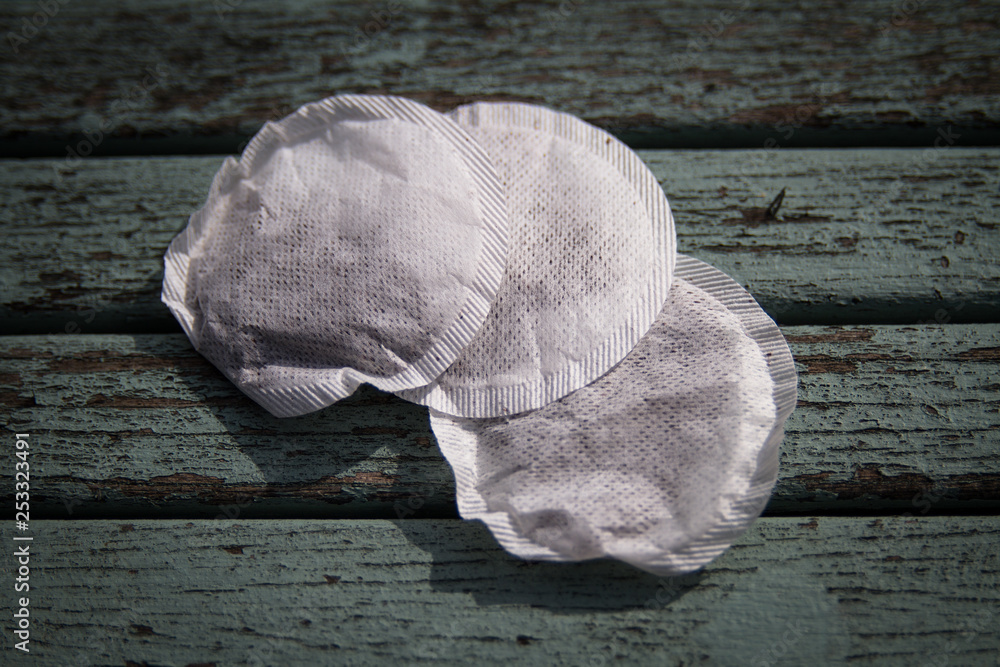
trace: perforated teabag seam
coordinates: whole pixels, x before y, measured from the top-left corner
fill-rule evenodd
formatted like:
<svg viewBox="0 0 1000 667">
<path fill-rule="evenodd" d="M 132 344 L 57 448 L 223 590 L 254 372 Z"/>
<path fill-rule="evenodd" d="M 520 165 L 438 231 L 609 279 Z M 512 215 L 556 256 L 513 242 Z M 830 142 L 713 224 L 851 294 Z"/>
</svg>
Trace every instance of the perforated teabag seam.
<svg viewBox="0 0 1000 667">
<path fill-rule="evenodd" d="M 784 421 L 795 406 L 796 378 L 791 356 L 779 330 L 747 293 L 723 273 L 692 258 L 680 256 L 671 293 L 654 326 L 623 362 L 597 381 L 544 408 L 515 417 L 484 420 L 454 418 L 432 410 L 430 423 L 442 450 L 455 472 L 459 510 L 464 519 L 482 519 L 505 549 L 519 557 L 542 560 L 580 560 L 609 555 L 660 575 L 676 575 L 697 569 L 722 553 L 762 511 L 775 481 Z"/>
<path fill-rule="evenodd" d="M 669 205 L 655 178 L 634 152 L 606 133 L 574 117 L 532 105 L 479 103 L 454 110 L 453 117 L 483 145 L 494 161 L 506 187 L 511 228 L 508 262 L 501 287 L 481 330 L 450 368 L 426 388 L 399 393 L 404 397 L 459 417 L 495 417 L 541 407 L 596 379 L 623 358 L 649 328 L 668 293 L 675 256 L 675 234 Z"/>
<path fill-rule="evenodd" d="M 277 416 L 292 416 L 316 410 L 352 393 L 364 381 L 388 391 L 425 385 L 451 364 L 479 328 L 496 293 L 506 260 L 507 228 L 505 194 L 491 161 L 475 141 L 450 119 L 408 99 L 367 96 L 342 96 L 307 105 L 280 122 L 266 125 L 252 141 L 239 162 L 228 158 L 215 178 L 208 199 L 167 251 L 163 297 L 197 348 L 247 394 Z"/>
</svg>

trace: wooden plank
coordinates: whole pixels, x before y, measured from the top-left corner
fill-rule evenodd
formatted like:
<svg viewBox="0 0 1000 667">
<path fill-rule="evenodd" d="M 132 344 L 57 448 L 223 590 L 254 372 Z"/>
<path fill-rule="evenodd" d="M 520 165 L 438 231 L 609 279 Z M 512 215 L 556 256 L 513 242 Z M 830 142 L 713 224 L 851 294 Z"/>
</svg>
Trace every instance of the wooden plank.
<svg viewBox="0 0 1000 667">
<path fill-rule="evenodd" d="M 788 324 L 881 322 L 887 323 L 1000 321 L 1000 267 L 995 260 L 1000 245 L 998 172 L 1000 149 L 952 149 L 927 154 L 917 150 L 641 151 L 641 155 L 660 180 L 674 208 L 681 250 L 712 263 L 745 284 L 771 315 Z M 68 172 L 59 160 L 0 161 L 0 187 L 8 194 L 0 203 L 0 224 L 14 241 L 0 248 L 0 275 L 3 279 L 3 333 L 108 333 L 175 331 L 180 330 L 159 299 L 163 251 L 193 211 L 200 207 L 221 157 L 191 158 L 93 159 Z M 763 211 L 782 188 L 787 192 L 776 219 L 768 219 Z"/>
<path fill-rule="evenodd" d="M 721 664 L 994 665 L 1000 644 L 996 629 L 1000 605 L 1000 521 L 996 517 L 852 518 L 763 518 L 727 553 L 698 573 L 675 579 L 653 577 L 621 563 L 530 564 L 505 554 L 481 525 L 453 520 L 368 521 L 46 521 L 33 524 L 31 587 L 32 657 L 48 664 L 495 664 L 583 665 L 642 664 L 672 665 Z M 12 578 L 10 557 L 2 565 L 5 578 Z"/>
<path fill-rule="evenodd" d="M 419 3 L 234 0 L 179 3 L 173 0 L 114 1 L 58 4 L 58 12 L 35 31 L 30 25 L 38 3 L 26 0 L 0 6 L 0 25 L 5 26 L 3 78 L 11 91 L 0 103 L 2 145 L 9 155 L 64 155 L 89 130 L 100 128 L 96 151 L 230 151 L 262 123 L 304 103 L 340 92 L 405 94 L 443 110 L 477 99 L 523 99 L 577 114 L 645 145 L 707 147 L 760 146 L 769 138 L 783 145 L 932 145 L 940 128 L 953 127 L 967 146 L 1000 142 L 998 8 L 995 3 L 900 3 L 895 0 L 844 5 L 802 0 L 792 9 L 779 0 L 752 2 L 643 0 L 616 6 L 571 0 L 524 3 L 433 0 Z"/>
<path fill-rule="evenodd" d="M 455 517 L 453 476 L 434 443 L 425 409 L 368 388 L 321 412 L 294 419 L 274 419 L 246 398 L 194 351 L 183 335 L 0 337 L 2 411 L 9 431 L 33 433 L 33 510 L 38 517 Z M 1000 460 L 997 456 L 1000 404 L 997 365 L 1000 361 L 1000 325 L 950 325 L 919 327 L 785 327 L 800 373 L 800 404 L 786 425 L 779 481 L 767 512 L 774 514 L 829 512 L 908 512 L 914 514 L 995 511 L 1000 505 Z M 0 497 L 12 502 L 11 469 L 5 469 Z"/>
</svg>

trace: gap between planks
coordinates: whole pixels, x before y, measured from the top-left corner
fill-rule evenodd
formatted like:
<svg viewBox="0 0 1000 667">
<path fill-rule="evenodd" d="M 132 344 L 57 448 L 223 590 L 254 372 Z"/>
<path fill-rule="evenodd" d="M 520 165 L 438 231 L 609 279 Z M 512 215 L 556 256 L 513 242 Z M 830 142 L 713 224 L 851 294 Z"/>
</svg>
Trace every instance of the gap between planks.
<svg viewBox="0 0 1000 667">
<path fill-rule="evenodd" d="M 455 516 L 453 477 L 430 432 L 426 409 L 368 388 L 320 412 L 285 421 L 268 416 L 192 349 L 184 335 L 0 337 L 0 399 L 8 429 L 33 432 L 41 445 L 32 462 L 38 476 L 34 510 L 43 517 L 372 517 Z M 1000 325 L 951 325 L 915 327 L 784 327 L 799 369 L 799 405 L 786 425 L 779 478 L 767 512 L 774 514 L 833 513 L 909 513 L 914 515 L 995 512 L 1000 506 L 1000 461 L 995 452 L 1000 425 L 1000 386 L 996 381 L 1000 352 Z"/>
<path fill-rule="evenodd" d="M 1000 241 L 999 149 L 953 149 L 926 156 L 920 151 L 859 150 L 707 151 L 644 151 L 640 153 L 667 193 L 675 216 L 679 250 L 715 265 L 743 284 L 769 314 L 783 324 L 909 324 L 1000 321 L 1000 265 L 995 260 Z M 92 159 L 70 170 L 59 160 L 0 161 L 0 188 L 8 193 L 0 205 L 0 223 L 11 242 L 0 248 L 4 292 L 0 309 L 0 332 L 7 334 L 179 332 L 179 327 L 159 299 L 164 249 L 203 201 L 222 156 L 203 158 Z M 767 206 L 781 190 L 787 191 L 777 217 L 766 216 Z"/>
<path fill-rule="evenodd" d="M 230 150 L 238 138 L 306 103 L 334 93 L 399 94 L 443 110 L 477 100 L 518 100 L 542 104 L 586 118 L 636 144 L 687 145 L 691 143 L 789 145 L 842 141 L 918 143 L 932 147 L 939 130 L 953 131 L 965 143 L 997 143 L 997 11 L 989 2 L 901 5 L 895 0 L 853 4 L 849 9 L 816 0 L 804 0 L 792 11 L 780 0 L 735 4 L 721 0 L 672 2 L 641 0 L 614 7 L 582 1 L 522 4 L 514 8 L 503 2 L 386 3 L 374 9 L 362 3 L 240 1 L 179 5 L 169 0 L 143 0 L 124 12 L 116 2 L 64 3 L 39 30 L 29 23 L 40 9 L 35 1 L 0 4 L 0 21 L 17 35 L 24 19 L 33 35 L 2 63 L 5 82 L 19 93 L 0 103 L 4 118 L 0 148 L 19 156 L 42 150 L 62 156 L 101 120 L 96 150 L 154 150 L 158 143 L 184 151 L 200 144 Z"/>
</svg>

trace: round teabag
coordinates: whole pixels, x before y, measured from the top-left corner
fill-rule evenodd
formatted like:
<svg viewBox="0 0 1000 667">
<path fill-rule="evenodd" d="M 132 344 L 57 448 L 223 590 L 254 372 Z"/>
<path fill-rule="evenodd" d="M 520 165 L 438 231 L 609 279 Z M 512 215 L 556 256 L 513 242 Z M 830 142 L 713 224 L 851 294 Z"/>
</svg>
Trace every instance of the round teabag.
<svg viewBox="0 0 1000 667">
<path fill-rule="evenodd" d="M 482 328 L 452 366 L 426 388 L 398 393 L 405 398 L 460 417 L 495 417 L 539 408 L 593 381 L 621 360 L 651 326 L 669 291 L 676 253 L 674 224 L 668 203 L 655 177 L 633 151 L 605 132 L 570 115 L 531 105 L 512 103 L 479 103 L 455 109 L 451 116 L 479 142 L 494 161 L 506 188 L 510 230 L 508 262 L 501 287 Z"/>
<path fill-rule="evenodd" d="M 621 363 L 597 381 L 541 409 L 514 417 L 479 420 L 456 418 L 432 411 L 431 424 L 441 449 L 455 472 L 459 511 L 464 518 L 483 520 L 505 549 L 525 559 L 570 561 L 609 556 L 665 576 L 696 570 L 723 552 L 762 511 L 775 481 L 784 421 L 795 407 L 796 377 L 792 358 L 780 331 L 745 291 L 724 274 L 702 262 L 680 255 L 669 297 L 652 328 Z"/>
<path fill-rule="evenodd" d="M 320 409 L 346 396 L 366 381 L 388 392 L 427 384 L 449 366 L 478 330 L 497 291 L 506 260 L 507 218 L 502 185 L 488 156 L 453 120 L 420 104 L 401 98 L 347 95 L 309 104 L 276 123 L 268 123 L 253 139 L 238 162 L 228 157 L 213 181 L 208 199 L 166 252 L 163 297 L 196 348 L 254 400 L 277 416 L 293 416 Z"/>
</svg>

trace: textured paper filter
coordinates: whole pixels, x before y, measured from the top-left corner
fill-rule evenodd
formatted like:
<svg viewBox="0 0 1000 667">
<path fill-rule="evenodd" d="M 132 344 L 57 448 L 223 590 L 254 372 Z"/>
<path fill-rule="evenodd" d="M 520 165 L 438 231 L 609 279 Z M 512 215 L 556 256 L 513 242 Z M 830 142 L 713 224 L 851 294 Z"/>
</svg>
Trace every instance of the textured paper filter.
<svg viewBox="0 0 1000 667">
<path fill-rule="evenodd" d="M 399 393 L 406 398 L 459 417 L 494 417 L 539 408 L 595 380 L 625 356 L 649 328 L 667 296 L 675 259 L 675 234 L 669 205 L 656 179 L 635 153 L 605 132 L 574 117 L 532 105 L 509 103 L 478 103 L 457 109 L 450 115 L 482 145 L 493 160 L 506 187 L 510 225 L 510 246 L 507 265 L 497 297 L 483 326 L 453 365 L 428 387 Z"/>
<path fill-rule="evenodd" d="M 581 560 L 610 555 L 657 574 L 678 575 L 701 567 L 726 549 L 762 511 L 775 481 L 784 422 L 796 403 L 796 377 L 791 357 L 780 331 L 745 291 L 723 273 L 697 260 L 679 255 L 674 285 L 653 327 L 622 363 L 593 383 L 541 409 L 509 418 L 459 419 L 432 410 L 432 429 L 455 474 L 459 509 L 463 518 L 483 520 L 506 550 L 526 559 Z"/>
<path fill-rule="evenodd" d="M 314 103 L 261 130 L 238 161 L 228 158 L 214 180 L 207 200 L 166 252 L 163 297 L 197 349 L 248 395 L 278 417 L 314 411 L 352 393 L 364 381 L 388 391 L 425 386 L 450 365 L 478 331 L 497 292 L 506 260 L 507 216 L 502 185 L 489 157 L 453 120 L 412 101 L 392 97 L 340 96 Z"/>
</svg>

